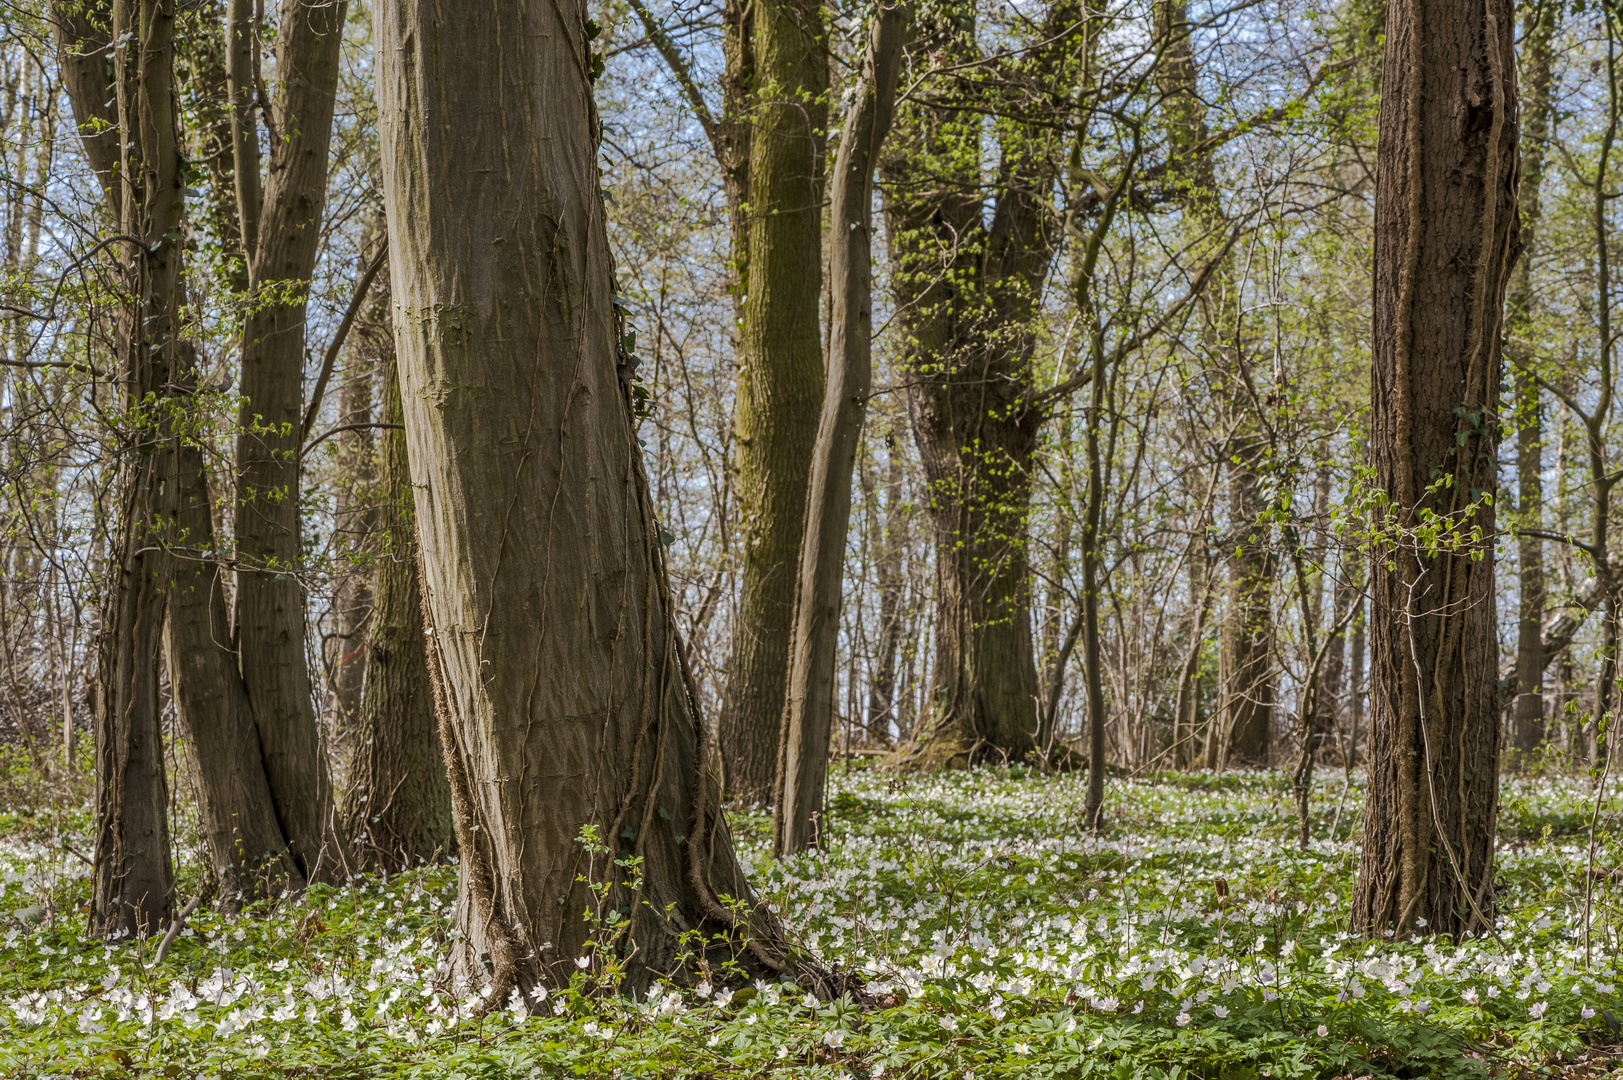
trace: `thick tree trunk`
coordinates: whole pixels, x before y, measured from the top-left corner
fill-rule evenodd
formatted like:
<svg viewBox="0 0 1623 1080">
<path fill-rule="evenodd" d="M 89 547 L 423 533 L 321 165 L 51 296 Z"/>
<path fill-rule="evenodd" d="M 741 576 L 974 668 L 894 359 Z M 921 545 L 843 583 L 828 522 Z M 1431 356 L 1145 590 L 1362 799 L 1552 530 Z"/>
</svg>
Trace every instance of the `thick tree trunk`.
<svg viewBox="0 0 1623 1080">
<path fill-rule="evenodd" d="M 736 922 L 717 895 L 736 896 L 750 913 L 754 902 L 716 807 L 717 781 L 675 628 L 666 570 L 619 373 L 612 273 L 598 178 L 585 3 L 529 0 L 465 10 L 448 20 L 432 0 L 391 0 L 375 8 L 382 158 L 390 228 L 390 274 L 435 687 L 463 865 L 451 969 L 454 979 L 489 984 L 493 1003 L 538 984 L 563 985 L 577 972 L 577 956 L 602 973 L 617 953 L 633 986 L 678 968 L 684 931 L 699 930 L 708 945 Z M 749 967 L 783 968 L 769 915 L 755 908 Z"/>
<path fill-rule="evenodd" d="M 1500 732 L 1491 673 L 1497 670 L 1492 503 L 1480 497 L 1496 487 L 1494 395 L 1499 384 L 1501 316 L 1507 278 L 1517 250 L 1517 128 L 1512 9 L 1507 0 L 1401 0 L 1388 15 L 1377 174 L 1371 447 L 1377 485 L 1390 501 L 1382 549 L 1372 561 L 1372 708 L 1369 777 L 1360 872 L 1353 901 L 1352 926 L 1364 932 L 1406 934 L 1417 928 L 1455 935 L 1491 929 Z"/>
<path fill-rule="evenodd" d="M 851 478 L 872 383 L 871 240 L 872 177 L 878 153 L 891 125 L 906 17 L 904 6 L 882 6 L 875 17 L 863 75 L 839 145 L 831 201 L 831 329 L 826 389 L 813 459 L 797 590 L 790 674 L 775 792 L 774 847 L 779 855 L 798 852 L 817 840 L 817 816 L 822 808 L 835 701 L 839 621 L 851 503 Z"/>
<path fill-rule="evenodd" d="M 1516 266 L 1506 304 L 1507 348 L 1515 368 L 1513 375 L 1515 419 L 1517 430 L 1517 516 L 1522 529 L 1542 528 L 1542 407 L 1537 380 L 1523 367 L 1534 361 L 1533 294 L 1530 257 L 1523 257 Z M 1517 539 L 1520 588 L 1516 659 L 1517 676 L 1510 739 L 1519 767 L 1523 756 L 1537 749 L 1545 739 L 1543 675 L 1547 660 L 1542 641 L 1546 594 L 1543 541 L 1524 532 Z M 1527 88 L 1520 188 L 1522 243 L 1530 250 L 1541 213 L 1540 191 L 1544 168 L 1544 152 L 1550 124 L 1551 43 L 1558 18 L 1555 4 L 1536 5 L 1525 14 L 1523 55 L 1527 66 Z"/>
<path fill-rule="evenodd" d="M 995 206 L 988 225 L 980 173 L 982 126 L 970 113 L 924 102 L 950 98 L 955 89 L 944 85 L 901 109 L 887 162 L 887 236 L 914 430 L 925 474 L 936 552 L 935 655 L 929 706 L 917 725 L 912 761 L 924 768 L 961 767 L 981 759 L 1020 759 L 1036 746 L 1040 686 L 1034 653 L 1026 527 L 1037 438 L 1044 415 L 1026 403 L 1033 390 L 1031 326 L 1060 231 L 1044 193 L 1054 184 L 1054 154 L 1046 132 L 1010 125 L 1003 148 Z M 917 37 L 956 62 L 973 63 L 978 55 L 966 10 L 919 14 Z M 1048 45 L 1034 57 L 1033 79 L 1047 75 L 1075 24 L 1075 9 L 1058 5 L 1038 35 Z"/>
<path fill-rule="evenodd" d="M 451 799 L 435 715 L 425 649 L 414 513 L 405 431 L 389 430 L 384 437 L 379 484 L 378 526 L 381 543 L 371 590 L 373 603 L 369 632 L 365 640 L 365 694 L 357 714 L 348 789 L 344 793 L 343 818 L 359 865 L 395 872 L 449 853 L 455 848 Z M 386 423 L 403 423 L 398 377 L 391 362 L 387 382 Z"/>
<path fill-rule="evenodd" d="M 278 44 L 278 130 L 271 133 L 271 162 L 250 263 L 254 297 L 243 330 L 237 467 L 239 484 L 235 531 L 238 548 L 237 617 L 241 671 L 255 720 L 280 823 L 302 872 L 312 881 L 337 875 L 342 854 L 325 754 L 315 716 L 314 691 L 306 648 L 306 603 L 301 579 L 300 458 L 303 410 L 302 377 L 306 335 L 306 300 L 318 246 L 327 182 L 327 160 L 347 3 L 285 0 Z M 246 175 L 258 166 L 238 160 L 238 183 L 253 186 Z M 245 213 L 244 238 L 255 234 Z"/>
<path fill-rule="evenodd" d="M 771 797 L 778 761 L 810 467 L 823 391 L 823 358 L 820 327 L 823 149 L 827 119 L 828 64 L 820 6 L 807 0 L 762 0 L 751 5 L 755 95 L 748 118 L 752 126 L 745 258 L 738 261 L 742 297 L 735 421 L 739 504 L 744 544 L 740 604 L 734 624 L 732 659 L 720 716 L 720 741 L 729 792 L 757 802 Z"/>
<path fill-rule="evenodd" d="M 168 561 L 160 543 L 157 515 L 165 450 L 149 424 L 155 400 L 167 396 L 178 341 L 184 197 L 174 86 L 174 0 L 115 0 L 103 41 L 110 43 L 119 148 L 115 208 L 119 232 L 138 241 L 124 247 L 122 302 L 117 325 L 118 364 L 125 393 L 123 405 L 138 420 L 125 428 L 117 488 L 117 514 L 97 651 L 99 665 L 95 699 L 96 786 L 90 933 L 107 938 L 148 934 L 166 927 L 174 894 L 157 677 Z M 75 104 L 80 130 L 87 129 L 92 112 Z"/>
</svg>

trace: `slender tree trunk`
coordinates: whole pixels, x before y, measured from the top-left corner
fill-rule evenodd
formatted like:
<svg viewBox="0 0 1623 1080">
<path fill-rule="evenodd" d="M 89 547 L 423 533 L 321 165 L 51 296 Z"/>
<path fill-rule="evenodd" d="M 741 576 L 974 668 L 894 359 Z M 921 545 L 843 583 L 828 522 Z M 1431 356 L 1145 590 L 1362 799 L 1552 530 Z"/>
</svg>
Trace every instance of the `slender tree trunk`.
<svg viewBox="0 0 1623 1080">
<path fill-rule="evenodd" d="M 1419 927 L 1455 936 L 1492 927 L 1493 842 L 1497 802 L 1500 729 L 1494 698 L 1497 664 L 1492 503 L 1478 497 L 1496 486 L 1494 397 L 1499 383 L 1501 317 L 1507 278 L 1517 252 L 1517 133 L 1512 10 L 1506 0 L 1402 0 L 1389 10 L 1381 107 L 1376 218 L 1371 450 L 1378 485 L 1392 510 L 1382 525 L 1385 547 L 1372 562 L 1372 710 L 1369 776 L 1362 856 L 1351 919 L 1356 930 L 1404 935 Z M 1427 523 L 1423 509 L 1440 516 L 1445 533 L 1435 548 L 1415 531 Z"/>
<path fill-rule="evenodd" d="M 375 553 L 379 514 L 376 507 L 377 447 L 371 426 L 375 419 L 373 385 L 378 380 L 374 356 L 366 356 L 365 335 L 352 334 L 339 399 L 338 421 L 341 426 L 358 425 L 336 436 L 336 463 L 340 478 L 334 504 L 334 527 L 343 537 L 336 545 L 343 563 L 332 601 L 332 635 L 323 642 L 328 683 L 326 731 L 339 747 L 355 748 L 355 732 L 368 670 L 367 646 L 374 605 L 373 576 L 368 562 Z"/>
<path fill-rule="evenodd" d="M 450 853 L 455 847 L 450 792 L 435 714 L 424 643 L 425 634 L 419 585 L 415 519 L 405 431 L 391 430 L 384 435 L 379 487 L 378 526 L 381 543 L 372 586 L 372 616 L 365 642 L 365 695 L 357 713 L 349 785 L 344 794 L 343 817 L 360 865 L 394 872 Z M 387 375 L 386 423 L 404 422 L 397 374 L 391 361 Z"/>
<path fill-rule="evenodd" d="M 344 846 L 337 832 L 332 792 L 314 706 L 314 692 L 306 646 L 306 602 L 301 575 L 300 463 L 307 294 L 315 262 L 327 184 L 327 161 L 347 4 L 343 1 L 285 0 L 277 49 L 279 91 L 269 173 L 256 231 L 246 200 L 242 232 L 252 240 L 251 282 L 254 294 L 243 328 L 238 450 L 238 494 L 235 528 L 238 551 L 236 622 L 240 663 L 281 825 L 303 874 L 312 880 L 336 876 Z M 235 165 L 239 184 L 249 185 L 258 165 L 240 158 Z"/>
<path fill-rule="evenodd" d="M 303 889 L 305 876 L 289 856 L 262 761 L 259 740 L 232 646 L 221 563 L 202 448 L 181 434 L 172 434 L 164 504 L 170 532 L 166 539 L 172 559 L 164 646 L 178 721 L 191 753 L 199 811 L 223 910 L 233 910 L 241 900 Z M 175 383 L 189 388 L 194 385 L 193 372 L 184 369 Z"/>
<path fill-rule="evenodd" d="M 167 925 L 175 887 L 170 857 L 158 677 L 167 559 L 158 540 L 157 516 L 164 451 L 148 424 L 135 422 L 124 430 L 108 585 L 97 646 L 99 664 L 94 715 L 96 752 L 95 825 L 90 933 L 107 938 L 149 934 Z M 174 86 L 174 0 L 114 0 L 104 41 L 110 44 L 119 149 L 116 210 L 119 232 L 139 242 L 125 245 L 117 342 L 125 408 L 138 418 L 152 410 L 155 399 L 167 396 L 178 341 L 184 197 Z M 89 125 L 88 110 L 76 110 L 81 131 Z"/>
<path fill-rule="evenodd" d="M 1531 257 L 1525 257 L 1516 264 L 1506 305 L 1507 344 L 1512 359 L 1517 448 L 1518 520 L 1522 528 L 1542 528 L 1542 408 L 1537 381 L 1523 368 L 1533 360 Z M 1517 677 L 1510 742 L 1518 753 L 1512 764 L 1520 766 L 1525 755 L 1537 749 L 1545 739 L 1543 673 L 1547 662 L 1542 639 L 1546 595 L 1543 542 L 1523 532 L 1517 542 L 1520 590 L 1517 636 Z M 1542 4 L 1530 9 L 1524 17 L 1524 44 L 1527 84 L 1520 195 L 1523 245 L 1531 250 L 1541 214 L 1540 190 L 1544 171 L 1544 152 L 1550 124 L 1551 44 L 1558 17 L 1556 4 Z"/>
<path fill-rule="evenodd" d="M 1241 440 L 1240 462 L 1229 466 L 1230 522 L 1237 535 L 1230 564 L 1229 615 L 1223 634 L 1228 679 L 1224 704 L 1227 745 L 1221 749 L 1226 764 L 1267 765 L 1273 740 L 1275 683 L 1274 674 L 1272 593 L 1276 562 L 1266 536 L 1268 526 L 1260 521 L 1264 507 L 1260 477 L 1249 464 L 1259 456 L 1258 440 Z"/>
<path fill-rule="evenodd" d="M 908 522 L 904 506 L 905 476 L 899 441 L 904 433 L 894 429 L 886 433 L 887 459 L 884 509 L 876 570 L 880 595 L 880 635 L 879 658 L 869 690 L 866 725 L 870 733 L 888 742 L 890 729 L 894 724 L 900 736 L 902 718 L 898 700 L 898 668 L 907 612 L 904 607 L 908 584 L 905 563 L 907 550 Z"/>
<path fill-rule="evenodd" d="M 817 817 L 823 803 L 830 735 L 834 719 L 839 620 L 851 502 L 851 479 L 872 381 L 871 234 L 872 173 L 892 119 L 906 19 L 904 6 L 882 6 L 875 17 L 863 74 L 839 145 L 831 199 L 831 329 L 826 390 L 813 460 L 799 575 L 789 685 L 775 795 L 775 849 L 779 855 L 800 851 L 817 840 Z"/>
<path fill-rule="evenodd" d="M 745 965 L 758 971 L 784 968 L 770 915 L 755 906 L 717 807 L 717 778 L 676 632 L 663 554 L 621 379 L 611 263 L 599 185 L 585 3 L 530 0 L 467 10 L 448 20 L 432 0 L 389 0 L 375 8 L 379 98 L 396 340 L 420 542 L 430 658 L 462 862 L 452 980 L 488 986 L 493 1004 L 539 984 L 563 985 L 577 972 L 576 957 L 601 974 L 617 954 L 633 987 L 659 972 L 681 977 L 684 929 L 735 953 L 741 943 L 724 940 L 739 918 L 718 903 L 718 893 L 737 898 L 754 926 Z"/>
<path fill-rule="evenodd" d="M 734 627 L 731 665 L 720 716 L 720 741 L 730 792 L 758 802 L 771 797 L 779 756 L 807 495 L 823 385 L 823 358 L 820 326 L 823 152 L 828 71 L 821 7 L 809 0 L 759 0 L 752 7 L 754 75 L 746 260 L 740 262 L 742 309 L 735 421 L 739 505 L 744 543 L 740 603 Z"/>
</svg>

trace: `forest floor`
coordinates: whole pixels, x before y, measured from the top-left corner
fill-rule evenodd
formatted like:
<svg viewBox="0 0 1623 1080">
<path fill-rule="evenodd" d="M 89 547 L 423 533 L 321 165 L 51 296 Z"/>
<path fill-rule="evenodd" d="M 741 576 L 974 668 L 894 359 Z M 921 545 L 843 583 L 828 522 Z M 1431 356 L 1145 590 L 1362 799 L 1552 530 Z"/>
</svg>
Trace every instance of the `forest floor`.
<svg viewBox="0 0 1623 1080">
<path fill-rule="evenodd" d="M 658 989 L 640 1001 L 592 992 L 589 975 L 534 1017 L 457 1000 L 434 983 L 456 891 L 456 869 L 440 866 L 255 908 L 233 919 L 203 912 L 156 966 L 150 943 L 108 946 L 83 938 L 87 886 L 85 809 L 0 812 L 0 1077 L 856 1077 L 1074 1077 L 1145 1078 L 1601 1076 L 1622 1066 L 1623 786 L 1605 792 L 1594 865 L 1613 873 L 1590 877 L 1589 832 L 1596 795 L 1585 778 L 1506 779 L 1502 796 L 1498 940 L 1371 942 L 1344 933 L 1357 860 L 1359 783 L 1321 774 L 1309 851 L 1297 850 L 1293 799 L 1278 773 L 1166 775 L 1110 782 L 1107 834 L 1093 838 L 1078 829 L 1083 780 L 999 768 L 928 777 L 858 767 L 832 777 L 826 852 L 777 863 L 765 857 L 766 823 L 758 813 L 732 816 L 756 880 L 808 952 L 863 976 L 883 1007 L 817 1002 L 791 986 L 760 983 Z M 182 889 L 201 872 L 183 861 Z M 1594 882 L 1585 933 L 1585 880 Z"/>
</svg>

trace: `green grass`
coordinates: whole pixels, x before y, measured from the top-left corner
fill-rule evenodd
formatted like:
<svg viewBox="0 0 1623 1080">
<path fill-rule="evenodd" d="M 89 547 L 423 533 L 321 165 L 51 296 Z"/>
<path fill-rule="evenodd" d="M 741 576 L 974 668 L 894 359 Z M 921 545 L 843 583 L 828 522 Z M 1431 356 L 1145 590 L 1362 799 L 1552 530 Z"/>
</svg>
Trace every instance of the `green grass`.
<svg viewBox="0 0 1623 1080">
<path fill-rule="evenodd" d="M 1497 940 L 1373 942 L 1345 934 L 1361 790 L 1332 776 L 1316 794 L 1313 847 L 1298 852 L 1290 791 L 1274 773 L 1112 780 L 1107 835 L 1090 838 L 1078 828 L 1081 780 L 1005 769 L 927 777 L 859 768 L 832 778 L 827 852 L 777 863 L 766 857 L 766 818 L 742 813 L 732 819 L 764 895 L 776 903 L 803 950 L 860 975 L 889 1008 L 814 1002 L 790 985 L 667 987 L 647 1001 L 589 992 L 586 983 L 550 996 L 540 1016 L 480 1011 L 436 982 L 456 891 L 456 869 L 441 866 L 256 907 L 235 918 L 199 914 L 162 964 L 150 968 L 151 945 L 84 940 L 85 867 L 62 843 L 83 851 L 84 810 L 1 815 L 0 1076 L 445 1077 L 1072 1077 L 1147 1078 L 1601 1076 L 1610 1068 L 1602 1047 L 1623 1042 L 1619 962 L 1623 885 L 1598 883 L 1585 950 L 1582 887 L 1594 794 L 1582 779 L 1505 780 Z M 1619 799 L 1613 788 L 1602 813 L 1601 867 L 1618 865 Z"/>
</svg>

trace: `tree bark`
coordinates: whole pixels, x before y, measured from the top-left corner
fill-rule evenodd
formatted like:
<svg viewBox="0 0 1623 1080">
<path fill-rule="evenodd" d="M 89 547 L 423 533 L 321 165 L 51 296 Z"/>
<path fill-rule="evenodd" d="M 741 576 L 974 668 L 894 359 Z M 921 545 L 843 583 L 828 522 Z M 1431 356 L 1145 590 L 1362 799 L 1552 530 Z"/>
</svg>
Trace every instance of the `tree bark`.
<svg viewBox="0 0 1623 1080">
<path fill-rule="evenodd" d="M 242 900 L 302 889 L 307 881 L 289 856 L 262 760 L 259 739 L 232 645 L 222 569 L 202 448 L 176 432 L 171 438 L 164 502 L 169 531 L 165 539 L 172 561 L 163 641 L 179 725 L 190 750 L 200 816 L 223 910 L 233 910 Z M 176 382 L 185 387 L 193 386 L 192 372 L 183 370 Z"/>
<path fill-rule="evenodd" d="M 810 0 L 762 0 L 751 5 L 753 73 L 748 203 L 744 213 L 746 254 L 736 261 L 743 300 L 735 403 L 736 461 L 743 544 L 740 603 L 734 624 L 732 658 L 720 715 L 720 741 L 729 792 L 759 802 L 772 795 L 779 755 L 810 469 L 824 380 L 820 321 L 824 131 L 827 121 L 828 64 L 820 6 Z"/>
<path fill-rule="evenodd" d="M 343 800 L 343 817 L 359 865 L 393 872 L 444 856 L 455 849 L 450 792 L 435 714 L 424 643 L 425 634 L 417 569 L 416 528 L 405 431 L 391 430 L 384 434 L 377 521 L 381 543 L 371 590 L 373 599 L 370 628 L 365 641 L 365 694 L 357 714 L 349 782 Z M 387 380 L 386 423 L 404 423 L 398 376 L 391 360 Z"/>
<path fill-rule="evenodd" d="M 816 841 L 817 816 L 822 807 L 835 703 L 835 673 L 845 554 L 850 515 L 852 473 L 872 382 L 871 217 L 873 171 L 893 114 L 907 11 L 901 4 L 880 7 L 875 17 L 861 81 L 839 145 L 831 197 L 831 328 L 826 387 L 813 459 L 799 571 L 790 674 L 775 792 L 774 847 L 779 855 L 798 852 Z"/>
<path fill-rule="evenodd" d="M 277 46 L 279 90 L 269 172 L 255 236 L 246 201 L 243 234 L 252 245 L 252 298 L 243 331 L 237 468 L 239 486 L 235 528 L 238 552 L 236 621 L 242 677 L 249 697 L 281 826 L 301 871 L 311 881 L 337 876 L 344 846 L 338 834 L 332 791 L 314 708 L 313 686 L 306 648 L 306 606 L 301 574 L 300 463 L 307 294 L 318 248 L 346 2 L 285 0 Z M 246 190 L 258 164 L 238 159 L 235 174 Z M 233 78 L 239 78 L 234 51 Z"/>
<path fill-rule="evenodd" d="M 1388 15 L 1377 171 L 1371 447 L 1377 485 L 1389 501 L 1371 581 L 1372 708 L 1368 790 L 1360 871 L 1353 901 L 1352 926 L 1365 932 L 1404 935 L 1418 928 L 1458 936 L 1493 928 L 1493 843 L 1497 801 L 1500 730 L 1490 672 L 1497 670 L 1492 503 L 1480 496 L 1494 490 L 1501 319 L 1508 274 L 1517 253 L 1517 102 L 1511 5 L 1503 0 L 1401 0 Z"/>
<path fill-rule="evenodd" d="M 675 628 L 663 554 L 619 371 L 612 270 L 599 185 L 585 3 L 530 0 L 462 11 L 448 20 L 432 0 L 391 0 L 375 8 L 382 162 L 390 231 L 390 268 L 402 395 L 421 549 L 430 661 L 463 861 L 450 972 L 454 981 L 489 985 L 492 1004 L 537 985 L 563 985 L 577 972 L 576 957 L 607 977 L 620 962 L 632 987 L 678 968 L 683 931 L 699 930 L 701 951 L 749 938 L 748 968 L 785 969 L 773 921 L 755 903 L 717 809 L 717 778 Z M 738 898 L 743 916 L 723 908 L 717 894 Z"/>
<path fill-rule="evenodd" d="M 125 244 L 116 342 L 124 402 L 134 421 L 123 430 L 108 584 L 97 645 L 98 673 L 94 706 L 96 768 L 91 935 L 107 938 L 149 934 L 167 926 L 174 890 L 167 816 L 167 791 L 159 710 L 158 667 L 167 559 L 159 543 L 157 514 L 165 447 L 152 429 L 156 400 L 166 397 L 178 341 L 184 199 L 174 82 L 174 0 L 114 0 L 105 30 L 87 18 L 78 48 L 97 47 L 111 53 L 112 87 L 89 78 L 73 89 L 116 99 L 117 182 L 110 186 L 119 233 L 138 241 Z M 75 95 L 76 121 L 83 132 L 91 125 L 95 107 L 84 108 Z"/>
<path fill-rule="evenodd" d="M 925 475 L 935 546 L 935 656 L 927 715 L 920 716 L 910 760 L 923 768 L 964 767 L 979 759 L 1021 759 L 1036 746 L 1040 686 L 1034 653 L 1026 527 L 1037 438 L 1045 416 L 1027 402 L 1033 389 L 1031 325 L 1060 234 L 1046 194 L 1056 179 L 1056 135 L 1012 120 L 1003 124 L 995 202 L 988 225 L 980 171 L 983 100 L 958 101 L 959 87 L 939 84 L 899 111 L 896 134 L 885 164 L 887 237 L 914 431 Z M 916 37 L 955 63 L 979 61 L 968 12 L 945 11 L 916 18 Z M 1042 86 L 1070 42 L 1077 9 L 1059 3 L 1035 34 L 1044 44 L 1012 81 Z"/>
</svg>

